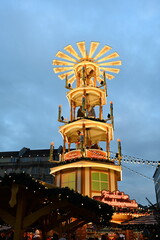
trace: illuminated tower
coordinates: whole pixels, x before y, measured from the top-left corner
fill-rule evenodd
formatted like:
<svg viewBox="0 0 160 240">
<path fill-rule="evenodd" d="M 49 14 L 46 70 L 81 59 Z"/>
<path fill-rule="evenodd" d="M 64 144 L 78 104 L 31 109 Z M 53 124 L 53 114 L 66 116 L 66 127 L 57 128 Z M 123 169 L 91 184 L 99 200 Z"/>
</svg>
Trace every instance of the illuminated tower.
<svg viewBox="0 0 160 240">
<path fill-rule="evenodd" d="M 84 195 L 88 195 L 90 197 L 97 195 L 101 195 L 102 190 L 116 191 L 118 188 L 116 182 L 121 180 L 121 144 L 119 139 L 118 142 L 118 150 L 116 156 L 111 156 L 110 149 L 110 143 L 113 139 L 114 129 L 113 102 L 110 102 L 110 113 L 103 112 L 103 107 L 107 104 L 106 100 L 107 96 L 107 79 L 110 80 L 114 78 L 114 74 L 119 73 L 120 69 L 114 67 L 122 64 L 120 60 L 112 60 L 120 56 L 115 52 L 108 53 L 111 49 L 111 47 L 106 45 L 98 51 L 99 42 L 91 42 L 88 53 L 87 51 L 85 42 L 77 42 L 77 52 L 70 44 L 63 49 L 67 52 L 66 53 L 59 51 L 55 56 L 59 59 L 53 60 L 54 72 L 59 74 L 58 77 L 63 80 L 65 80 L 65 87 L 68 89 L 67 96 L 70 108 L 70 113 L 69 120 L 64 119 L 62 115 L 62 105 L 59 106 L 58 121 L 63 123 L 59 131 L 63 138 L 63 145 L 62 149 L 59 149 L 59 160 L 51 170 L 51 174 L 55 175 L 55 182 L 56 186 L 61 187 L 67 186 Z M 52 146 L 51 149 L 50 161 L 53 161 Z"/>
</svg>

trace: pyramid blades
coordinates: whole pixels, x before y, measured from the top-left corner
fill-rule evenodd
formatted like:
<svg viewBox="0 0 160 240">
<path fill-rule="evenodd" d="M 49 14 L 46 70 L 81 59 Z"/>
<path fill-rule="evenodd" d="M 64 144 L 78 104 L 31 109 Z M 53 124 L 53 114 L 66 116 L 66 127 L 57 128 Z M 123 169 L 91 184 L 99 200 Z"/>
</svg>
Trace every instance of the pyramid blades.
<svg viewBox="0 0 160 240">
<path fill-rule="evenodd" d="M 105 73 L 106 77 L 110 80 L 114 78 L 115 76 L 111 74 Z M 103 72 L 104 72 L 103 70 L 102 74 L 103 76 Z"/>
<path fill-rule="evenodd" d="M 109 46 L 105 45 L 100 51 L 94 58 L 95 59 L 99 58 L 100 57 L 106 53 L 111 49 L 113 49 Z"/>
<path fill-rule="evenodd" d="M 76 61 L 75 59 L 60 51 L 56 54 L 56 57 L 62 58 L 73 62 L 77 62 Z"/>
<path fill-rule="evenodd" d="M 112 62 L 100 63 L 99 66 L 115 66 L 122 65 L 122 61 L 114 61 Z"/>
<path fill-rule="evenodd" d="M 72 84 L 76 79 L 75 75 L 73 76 L 72 77 L 68 79 L 68 83 L 71 83 Z"/>
<path fill-rule="evenodd" d="M 77 42 L 77 45 L 82 56 L 84 59 L 86 56 L 86 48 L 84 40 L 83 42 Z"/>
<path fill-rule="evenodd" d="M 55 65 L 53 69 L 55 73 L 58 73 L 58 77 L 61 79 L 65 79 L 67 75 L 69 83 L 73 83 L 76 79 L 77 71 L 79 71 L 84 62 L 85 66 L 86 64 L 86 68 L 90 73 L 90 68 L 94 71 L 97 78 L 97 81 L 102 82 L 103 80 L 103 73 L 105 70 L 107 79 L 113 79 L 115 74 L 119 73 L 120 69 L 116 67 L 121 66 L 122 62 L 119 60 L 111 60 L 120 56 L 117 52 L 113 52 L 109 54 L 108 55 L 108 51 L 112 49 L 110 46 L 106 45 L 101 49 L 98 52 L 98 48 L 100 43 L 95 41 L 90 42 L 89 51 L 88 49 L 89 55 L 87 53 L 86 45 L 85 41 L 75 43 L 77 44 L 77 49 L 73 47 L 71 46 L 73 45 L 68 45 L 63 49 L 67 52 L 58 51 L 56 55 L 56 57 L 61 58 L 53 60 L 52 64 Z"/>
<path fill-rule="evenodd" d="M 57 73 L 66 71 L 71 70 L 74 68 L 72 67 L 56 67 L 58 68 L 54 68 L 54 72 Z"/>
<path fill-rule="evenodd" d="M 97 63 L 101 62 L 114 58 L 119 57 L 119 54 L 116 52 L 113 53 L 97 61 Z"/>
<path fill-rule="evenodd" d="M 92 57 L 97 48 L 99 44 L 99 42 L 91 42 L 90 46 L 89 57 L 90 59 Z"/>
<path fill-rule="evenodd" d="M 101 67 L 100 66 L 100 70 L 111 72 L 115 73 L 119 73 L 120 69 L 111 68 Z"/>
<path fill-rule="evenodd" d="M 79 60 L 80 58 L 80 57 L 73 47 L 71 46 L 73 45 L 69 45 L 64 48 L 64 49 L 72 55 Z"/>
<path fill-rule="evenodd" d="M 100 77 L 97 78 L 97 79 L 99 83 L 104 82 L 104 79 Z"/>
<path fill-rule="evenodd" d="M 53 60 L 52 63 L 52 65 L 66 65 L 71 66 L 76 65 L 74 63 L 70 62 L 63 61 L 59 60 Z"/>
<path fill-rule="evenodd" d="M 110 80 L 111 80 L 116 76 L 106 73 L 106 77 Z"/>
<path fill-rule="evenodd" d="M 58 75 L 59 78 L 63 80 L 64 78 L 65 80 L 66 75 L 69 76 L 75 73 L 73 72 L 75 71 L 69 71 L 69 72 Z"/>
</svg>

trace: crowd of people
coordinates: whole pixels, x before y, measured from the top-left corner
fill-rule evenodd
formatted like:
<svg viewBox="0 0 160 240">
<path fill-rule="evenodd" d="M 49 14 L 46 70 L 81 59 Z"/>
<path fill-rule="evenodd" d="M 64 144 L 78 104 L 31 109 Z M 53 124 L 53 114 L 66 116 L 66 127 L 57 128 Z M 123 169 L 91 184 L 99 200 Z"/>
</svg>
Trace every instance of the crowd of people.
<svg viewBox="0 0 160 240">
<path fill-rule="evenodd" d="M 57 233 L 55 233 L 51 236 L 46 237 L 46 240 L 76 240 L 75 236 L 73 235 L 72 235 L 68 238 L 66 234 L 63 234 L 60 238 Z M 24 236 L 22 240 L 42 240 L 42 239 L 41 235 L 33 233 L 34 232 L 26 232 L 24 235 Z M 0 235 L 0 240 L 13 240 L 14 238 L 14 232 L 12 231 L 8 231 L 4 232 L 1 232 Z M 104 234 L 100 237 L 96 236 L 92 238 L 88 238 L 88 240 L 110 240 L 110 239 L 107 233 L 105 234 Z M 124 240 L 124 238 L 122 238 L 117 232 L 113 238 L 112 236 L 112 240 Z"/>
<path fill-rule="evenodd" d="M 123 236 L 122 235 L 122 234 L 117 233 L 113 234 L 115 235 L 110 238 L 108 234 L 109 233 L 106 233 L 102 235 L 100 239 L 98 236 L 96 236 L 92 238 L 87 239 L 90 240 L 125 240 Z"/>
<path fill-rule="evenodd" d="M 23 237 L 22 240 L 42 240 L 42 235 L 38 232 L 25 232 Z M 14 238 L 14 231 L 10 230 L 12 231 L 1 231 L 0 234 L 0 240 L 13 240 Z M 60 238 L 57 233 L 53 233 L 53 235 L 46 237 L 45 240 L 68 240 L 68 238 L 66 234 L 63 234 Z M 71 240 L 75 240 L 74 236 L 72 234 L 69 239 Z"/>
</svg>

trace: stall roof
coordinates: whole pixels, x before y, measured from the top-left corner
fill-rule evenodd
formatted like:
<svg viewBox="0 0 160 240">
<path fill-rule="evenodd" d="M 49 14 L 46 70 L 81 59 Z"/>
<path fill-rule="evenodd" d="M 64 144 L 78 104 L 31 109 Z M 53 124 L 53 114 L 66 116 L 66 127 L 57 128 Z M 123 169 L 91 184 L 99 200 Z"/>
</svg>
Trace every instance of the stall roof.
<svg viewBox="0 0 160 240">
<path fill-rule="evenodd" d="M 144 216 L 133 219 L 122 223 L 122 225 L 153 225 L 158 224 L 157 219 L 156 221 L 156 216 L 154 215 L 147 215 L 149 216 Z"/>
</svg>

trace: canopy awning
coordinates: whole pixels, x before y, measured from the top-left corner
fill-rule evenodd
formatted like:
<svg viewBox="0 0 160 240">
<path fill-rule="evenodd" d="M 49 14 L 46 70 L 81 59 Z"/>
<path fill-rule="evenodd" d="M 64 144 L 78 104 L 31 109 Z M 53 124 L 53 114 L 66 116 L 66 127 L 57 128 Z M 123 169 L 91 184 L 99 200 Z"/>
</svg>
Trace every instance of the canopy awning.
<svg viewBox="0 0 160 240">
<path fill-rule="evenodd" d="M 157 219 L 156 221 L 156 216 L 154 215 L 146 215 L 148 216 L 144 216 L 133 219 L 122 223 L 122 225 L 153 225 L 158 224 Z"/>
</svg>

